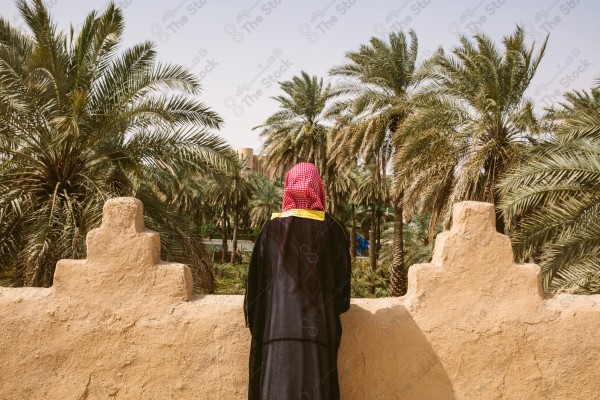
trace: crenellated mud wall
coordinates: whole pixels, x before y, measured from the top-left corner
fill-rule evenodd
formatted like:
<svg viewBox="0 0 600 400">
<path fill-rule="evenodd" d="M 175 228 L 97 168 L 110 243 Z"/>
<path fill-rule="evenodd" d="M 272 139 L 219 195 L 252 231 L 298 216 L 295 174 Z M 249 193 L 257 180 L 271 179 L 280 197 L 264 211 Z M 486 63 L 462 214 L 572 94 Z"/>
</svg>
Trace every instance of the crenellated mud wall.
<svg viewBox="0 0 600 400">
<path fill-rule="evenodd" d="M 493 206 L 485 203 L 465 202 L 454 205 L 453 228 L 437 236 L 432 263 L 412 266 L 409 272 L 409 293 L 402 298 L 352 299 L 351 309 L 342 316 L 343 334 L 338 365 L 343 400 L 426 399 L 600 399 L 600 296 L 558 295 L 544 298 L 538 265 L 515 265 L 509 238 L 495 231 Z M 243 318 L 243 296 L 208 295 L 193 296 L 190 270 L 184 265 L 160 262 L 159 235 L 144 228 L 141 202 L 131 198 L 115 198 L 105 203 L 102 226 L 88 234 L 88 259 L 59 261 L 52 288 L 0 288 L 0 399 L 186 399 L 231 400 L 247 398 L 248 353 L 250 337 Z"/>
</svg>

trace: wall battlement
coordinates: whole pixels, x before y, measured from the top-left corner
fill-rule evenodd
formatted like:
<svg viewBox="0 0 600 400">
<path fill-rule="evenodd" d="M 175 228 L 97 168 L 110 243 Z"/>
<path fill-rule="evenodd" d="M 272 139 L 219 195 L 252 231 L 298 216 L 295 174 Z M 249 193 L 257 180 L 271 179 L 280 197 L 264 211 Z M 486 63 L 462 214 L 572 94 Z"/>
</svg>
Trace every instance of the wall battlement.
<svg viewBox="0 0 600 400">
<path fill-rule="evenodd" d="M 600 296 L 543 295 L 539 266 L 515 264 L 509 238 L 495 231 L 493 205 L 467 201 L 454 206 L 452 229 L 437 236 L 432 262 L 410 267 L 408 294 L 400 298 L 352 299 L 350 311 L 342 315 L 343 333 L 338 363 L 342 400 L 391 399 L 594 399 L 600 391 Z M 144 228 L 142 203 L 133 198 L 117 198 L 106 201 L 101 228 L 90 231 L 87 237 L 88 253 L 87 260 L 61 260 L 57 265 L 53 288 L 0 288 L 0 399 L 246 399 L 250 335 L 244 323 L 242 295 L 192 295 L 192 276 L 187 265 L 161 262 L 159 235 Z"/>
</svg>

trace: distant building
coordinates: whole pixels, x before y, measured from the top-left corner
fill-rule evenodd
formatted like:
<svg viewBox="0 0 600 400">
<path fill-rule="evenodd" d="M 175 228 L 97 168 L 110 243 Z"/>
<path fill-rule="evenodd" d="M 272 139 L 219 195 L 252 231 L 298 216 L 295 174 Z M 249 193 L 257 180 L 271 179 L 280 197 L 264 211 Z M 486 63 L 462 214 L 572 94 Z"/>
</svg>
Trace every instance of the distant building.
<svg viewBox="0 0 600 400">
<path fill-rule="evenodd" d="M 246 167 L 252 170 L 254 170 L 254 160 L 253 149 L 251 148 L 237 148 L 236 151 L 240 159 L 240 160 L 245 161 L 246 165 Z"/>
<path fill-rule="evenodd" d="M 260 173 L 272 181 L 274 175 L 267 170 L 266 164 L 264 160 L 264 156 L 260 155 L 255 155 L 253 148 L 237 148 L 236 151 L 240 159 L 246 163 L 246 167 L 251 170 Z"/>
</svg>

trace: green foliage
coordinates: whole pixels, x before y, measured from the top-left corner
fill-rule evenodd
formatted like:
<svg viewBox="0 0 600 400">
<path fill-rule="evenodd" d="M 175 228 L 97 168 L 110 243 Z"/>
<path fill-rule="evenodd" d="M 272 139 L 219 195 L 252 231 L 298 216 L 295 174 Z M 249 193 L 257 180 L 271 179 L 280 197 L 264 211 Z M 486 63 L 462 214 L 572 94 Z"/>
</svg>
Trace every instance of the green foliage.
<svg viewBox="0 0 600 400">
<path fill-rule="evenodd" d="M 324 109 L 327 102 L 335 95 L 329 84 L 324 86 L 322 78 L 310 76 L 303 70 L 300 76 L 294 76 L 291 80 L 280 82 L 280 88 L 286 94 L 273 97 L 279 104 L 279 110 L 272 115 L 262 124 L 253 129 L 263 128 L 259 135 L 265 139 L 264 146 L 266 163 L 279 177 L 299 161 L 313 162 L 320 170 L 324 170 L 325 166 L 328 128 L 323 124 Z"/>
<path fill-rule="evenodd" d="M 352 264 L 351 297 L 368 298 L 387 297 L 390 280 L 389 271 L 389 264 L 380 264 L 376 270 L 372 270 L 368 259 L 357 258 Z"/>
<path fill-rule="evenodd" d="M 574 92 L 566 94 L 566 102 L 548 111 L 548 116 L 554 123 L 553 135 L 531 151 L 527 161 L 517 168 L 501 182 L 500 188 L 504 195 L 501 208 L 514 227 L 513 240 L 518 259 L 531 259 L 541 264 L 544 275 L 544 285 L 551 290 L 565 289 L 598 293 L 597 279 L 600 270 L 600 88 L 595 88 L 589 92 Z"/>
<path fill-rule="evenodd" d="M 222 119 L 197 99 L 201 82 L 182 66 L 157 63 L 154 43 L 145 42 L 119 52 L 124 26 L 122 12 L 111 3 L 103 13 L 91 12 L 86 18 L 79 32 L 62 33 L 58 31 L 42 1 L 18 0 L 17 5 L 29 31 L 25 33 L 13 28 L 7 20 L 0 18 L 0 153 L 3 159 L 0 169 L 0 269 L 13 269 L 15 285 L 47 286 L 51 284 L 56 261 L 61 258 L 85 258 L 85 236 L 89 230 L 99 225 L 103 204 L 107 198 L 115 196 L 136 196 L 144 202 L 147 226 L 161 232 L 164 259 L 189 263 L 203 288 L 210 291 L 215 282 L 203 248 L 191 224 L 180 212 L 190 206 L 181 184 L 195 174 L 211 175 L 231 167 L 234 157 L 228 154 L 229 145 L 209 131 L 221 127 Z"/>
<path fill-rule="evenodd" d="M 218 232 L 217 226 L 215 224 L 209 223 L 207 224 L 202 224 L 200 228 L 200 233 L 203 238 L 214 237 Z"/>
<path fill-rule="evenodd" d="M 458 44 L 448 55 L 440 48 L 416 74 L 426 82 L 413 97 L 414 111 L 404 125 L 399 127 L 398 144 L 400 148 L 396 160 L 405 194 L 405 204 L 419 212 L 432 212 L 431 233 L 441 217 L 448 221 L 452 203 L 465 200 L 473 200 L 498 203 L 496 184 L 503 175 L 525 158 L 536 134 L 542 130 L 539 118 L 533 113 L 533 102 L 524 95 L 544 54 L 547 38 L 536 53 L 534 44 L 529 48 L 525 43 L 526 34 L 519 25 L 514 33 L 503 39 L 503 51 L 497 48 L 493 40 L 482 32 L 471 37 L 461 36 Z"/>
<path fill-rule="evenodd" d="M 426 263 L 430 262 L 432 255 L 434 241 L 430 240 L 429 233 L 429 224 L 430 216 L 415 214 L 404 224 L 403 229 L 404 259 L 407 267 L 415 264 Z M 393 226 L 390 222 L 386 222 L 383 227 L 381 240 L 382 246 L 380 253 L 380 259 L 381 263 L 391 263 L 392 259 L 393 230 Z M 442 231 L 442 227 L 438 225 L 434 229 L 434 235 Z"/>
<path fill-rule="evenodd" d="M 596 272 L 594 273 L 584 273 L 576 279 L 573 279 L 569 282 L 565 284 L 556 291 L 560 293 L 583 294 L 600 294 L 600 273 Z"/>
<path fill-rule="evenodd" d="M 384 170 L 390 157 L 394 150 L 392 139 L 395 131 L 411 110 L 409 93 L 416 83 L 414 75 L 418 49 L 418 41 L 415 33 L 410 31 L 408 37 L 402 32 L 392 32 L 386 41 L 373 36 L 368 45 L 361 45 L 359 50 L 345 53 L 349 64 L 332 67 L 329 75 L 343 78 L 342 82 L 336 87 L 336 94 L 343 97 L 332 104 L 327 111 L 327 116 L 335 118 L 336 124 L 334 140 L 342 144 L 332 156 L 345 158 L 360 155 L 366 162 L 375 161 L 385 174 Z"/>
<path fill-rule="evenodd" d="M 13 273 L 10 271 L 0 271 L 0 287 L 12 286 L 13 278 Z"/>
<path fill-rule="evenodd" d="M 225 264 L 215 263 L 215 271 L 216 281 L 217 281 L 215 294 L 244 294 L 247 280 L 247 273 L 248 267 L 247 263 L 233 264 L 227 263 Z"/>
<path fill-rule="evenodd" d="M 398 292 L 400 276 L 408 265 L 430 261 L 434 235 L 449 224 L 452 203 L 464 200 L 490 201 L 499 207 L 498 228 L 511 234 L 518 260 L 541 263 L 545 286 L 553 292 L 600 293 L 600 81 L 588 92 L 570 92 L 542 118 L 534 113 L 534 103 L 525 94 L 544 54 L 547 41 L 527 46 L 524 29 L 520 26 L 502 41 L 501 49 L 484 33 L 462 37 L 449 53 L 441 49 L 421 65 L 417 65 L 418 42 L 415 32 L 392 32 L 386 40 L 374 37 L 357 49 L 346 53 L 347 63 L 330 69 L 330 76 L 342 79 L 334 86 L 304 72 L 280 84 L 282 94 L 274 97 L 279 109 L 258 127 L 265 142 L 266 162 L 278 177 L 298 161 L 311 161 L 320 168 L 327 190 L 328 210 L 349 226 L 353 203 L 357 230 L 365 236 L 381 220 L 381 251 L 378 265 L 359 258 L 353 264 L 352 288 L 354 297 L 379 297 Z M 135 196 L 144 202 L 146 226 L 161 233 L 162 258 L 191 265 L 198 291 L 243 294 L 249 254 L 243 253 L 243 264 L 213 264 L 200 238 L 217 235 L 255 238 L 272 213 L 280 209 L 283 183 L 246 170 L 227 143 L 213 133 L 224 121 L 198 99 L 201 82 L 183 66 L 157 62 L 154 43 L 144 42 L 119 52 L 124 26 L 122 12 L 111 3 L 104 12 L 90 12 L 77 32 L 59 32 L 42 0 L 16 1 L 28 31 L 22 32 L 0 17 L 0 284 L 50 286 L 58 258 L 85 258 L 85 235 L 100 224 L 103 203 L 112 196 Z"/>
<path fill-rule="evenodd" d="M 282 202 L 283 192 L 283 184 L 281 180 L 270 181 L 260 174 L 256 174 L 252 176 L 253 192 L 251 199 L 249 200 L 250 212 L 250 217 L 251 227 L 255 229 L 259 233 L 264 223 L 270 219 L 272 213 L 280 211 Z"/>
</svg>

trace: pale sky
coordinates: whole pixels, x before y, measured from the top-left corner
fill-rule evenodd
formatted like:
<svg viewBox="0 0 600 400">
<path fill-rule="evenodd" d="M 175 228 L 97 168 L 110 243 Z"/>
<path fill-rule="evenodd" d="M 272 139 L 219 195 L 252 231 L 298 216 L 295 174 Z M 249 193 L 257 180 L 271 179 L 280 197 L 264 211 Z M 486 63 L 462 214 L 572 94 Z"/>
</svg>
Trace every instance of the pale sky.
<svg viewBox="0 0 600 400">
<path fill-rule="evenodd" d="M 327 78 L 327 72 L 332 66 L 344 63 L 344 53 L 356 49 L 372 36 L 385 37 L 389 31 L 414 29 L 418 36 L 421 55 L 425 57 L 441 45 L 448 50 L 457 43 L 458 33 L 470 34 L 480 29 L 496 40 L 499 46 L 502 37 L 513 32 L 517 23 L 524 24 L 530 41 L 540 41 L 550 32 L 547 50 L 528 93 L 540 107 L 549 105 L 560 99 L 563 91 L 573 89 L 589 89 L 600 74 L 600 0 L 475 0 L 453 1 L 431 0 L 301 0 L 244 0 L 234 1 L 200 0 L 117 0 L 116 4 L 122 8 L 125 18 L 124 46 L 128 47 L 146 40 L 156 41 L 159 60 L 186 65 L 203 81 L 202 100 L 221 115 L 226 122 L 220 133 L 234 148 L 245 147 L 260 148 L 261 142 L 257 130 L 251 131 L 276 110 L 276 103 L 271 97 L 280 93 L 277 81 L 289 79 L 302 71 Z M 71 21 L 77 28 L 91 9 L 104 9 L 109 2 L 105 0 L 45 0 L 59 26 L 66 29 Z M 12 0 L 0 0 L 0 14 L 17 25 L 22 24 Z"/>
</svg>

